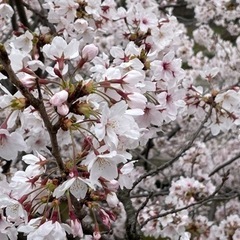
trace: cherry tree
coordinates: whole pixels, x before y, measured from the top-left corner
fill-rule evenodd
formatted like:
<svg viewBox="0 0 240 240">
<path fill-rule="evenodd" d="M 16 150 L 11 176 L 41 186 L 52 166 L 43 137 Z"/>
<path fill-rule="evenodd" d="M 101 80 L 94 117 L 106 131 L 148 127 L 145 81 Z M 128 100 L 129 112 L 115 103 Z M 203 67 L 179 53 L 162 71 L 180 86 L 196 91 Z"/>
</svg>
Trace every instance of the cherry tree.
<svg viewBox="0 0 240 240">
<path fill-rule="evenodd" d="M 239 20 L 240 2 L 227 0 L 195 1 L 182 1 L 128 0 L 124 1 L 102 0 L 33 0 L 5 1 L 1 0 L 0 5 L 1 42 L 0 47 L 0 86 L 1 90 L 0 103 L 1 115 L 0 142 L 1 171 L 0 216 L 0 238 L 6 240 L 63 239 L 166 239 L 219 240 L 240 238 L 239 195 L 239 132 L 240 116 L 239 67 L 240 55 Z"/>
</svg>

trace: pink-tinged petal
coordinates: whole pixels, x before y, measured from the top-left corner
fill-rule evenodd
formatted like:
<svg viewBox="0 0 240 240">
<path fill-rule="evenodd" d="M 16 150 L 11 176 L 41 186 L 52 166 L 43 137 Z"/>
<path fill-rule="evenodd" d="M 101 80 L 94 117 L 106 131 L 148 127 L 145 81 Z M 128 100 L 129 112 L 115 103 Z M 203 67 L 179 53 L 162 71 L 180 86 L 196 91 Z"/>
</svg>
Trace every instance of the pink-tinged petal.
<svg viewBox="0 0 240 240">
<path fill-rule="evenodd" d="M 123 101 L 121 101 L 117 103 L 112 106 L 110 110 L 111 110 L 110 114 L 110 118 L 112 117 L 116 117 L 116 116 L 125 114 L 126 109 L 127 111 L 128 105 Z"/>
<path fill-rule="evenodd" d="M 124 174 L 129 174 L 131 171 L 132 173 L 132 171 L 134 168 L 134 162 L 137 162 L 135 161 L 131 161 L 133 162 L 126 163 L 121 169 L 121 173 Z"/>
<path fill-rule="evenodd" d="M 57 111 L 60 115 L 64 116 L 68 114 L 69 110 L 69 107 L 65 104 L 60 105 L 62 106 L 57 106 Z"/>
<path fill-rule="evenodd" d="M 119 203 L 119 199 L 117 197 L 116 193 L 112 192 L 108 194 L 107 193 L 107 197 L 106 200 L 110 208 L 111 207 L 117 207 L 118 203 Z"/>
<path fill-rule="evenodd" d="M 74 23 L 74 28 L 77 32 L 81 32 L 79 31 L 83 32 L 87 30 L 88 26 L 88 21 L 87 21 L 84 19 L 77 19 Z"/>
<path fill-rule="evenodd" d="M 52 42 L 52 46 L 53 44 L 56 48 L 57 49 L 62 50 L 62 51 L 67 47 L 67 43 L 66 42 L 62 37 L 58 36 L 54 38 Z"/>
<path fill-rule="evenodd" d="M 68 92 L 65 90 L 63 90 L 61 91 L 57 93 L 56 93 L 51 97 L 50 102 L 53 106 L 60 106 L 67 100 L 68 96 Z"/>
<path fill-rule="evenodd" d="M 145 77 L 144 78 L 144 74 L 140 72 L 135 70 L 132 70 L 130 71 L 125 75 L 123 80 L 128 83 L 132 85 L 137 84 L 139 82 L 143 82 Z"/>
<path fill-rule="evenodd" d="M 47 57 L 53 60 L 56 60 L 56 58 L 60 58 L 62 56 L 62 52 L 64 51 L 61 50 L 56 48 L 56 46 L 49 44 L 47 44 L 43 46 L 42 50 L 43 52 L 46 56 Z"/>
<path fill-rule="evenodd" d="M 32 154 L 26 154 L 28 155 L 24 155 L 22 158 L 22 159 L 25 163 L 29 165 L 33 165 L 40 161 L 40 159 L 34 155 Z"/>
<path fill-rule="evenodd" d="M 110 142 L 111 141 L 114 145 L 116 147 L 117 147 L 119 140 L 117 136 L 115 131 L 114 131 L 112 127 L 108 127 L 107 130 L 107 136 Z"/>
<path fill-rule="evenodd" d="M 104 154 L 98 155 L 99 158 L 110 158 L 110 159 L 116 156 L 117 154 L 117 152 L 115 151 L 111 151 L 111 152 Z M 105 149 L 103 151 L 106 149 L 102 148 Z"/>
<path fill-rule="evenodd" d="M 97 47 L 93 44 L 89 44 L 85 46 L 82 50 L 82 58 L 86 61 L 90 61 L 97 56 L 98 52 L 99 52 L 98 47 Z"/>
<path fill-rule="evenodd" d="M 53 60 L 57 60 L 55 59 L 62 57 L 63 52 L 67 45 L 66 41 L 61 37 L 58 36 L 53 39 L 51 44 L 47 44 L 43 46 L 42 50 L 45 55 L 49 58 Z"/>
<path fill-rule="evenodd" d="M 82 226 L 78 219 L 74 219 L 76 220 L 71 220 L 71 228 L 73 237 L 77 237 L 77 236 L 81 238 L 83 237 L 83 231 Z"/>
<path fill-rule="evenodd" d="M 174 59 L 171 64 L 171 67 L 173 71 L 179 71 L 181 69 L 182 63 L 182 61 L 179 57 L 178 59 Z"/>
<path fill-rule="evenodd" d="M 45 66 L 41 61 L 37 60 L 30 60 L 32 61 L 28 61 L 27 63 L 31 70 L 35 71 L 39 68 L 43 70 L 45 69 Z"/>
<path fill-rule="evenodd" d="M 88 170 L 89 171 L 92 167 L 96 159 L 96 154 L 95 156 L 94 152 L 91 152 L 87 157 L 86 159 L 82 161 L 82 164 L 86 166 L 87 166 Z"/>
<path fill-rule="evenodd" d="M 3 2 L 1 0 L 0 8 L 0 12 L 1 18 L 11 18 L 13 16 L 14 12 L 14 11 L 10 5 L 5 3 L 1 3 Z"/>
<path fill-rule="evenodd" d="M 27 147 L 25 142 L 21 134 L 14 132 L 10 134 L 9 133 L 6 129 L 0 129 L 0 157 L 1 157 L 7 160 L 14 160 L 17 156 L 19 151 L 23 151 L 26 150 Z"/>
<path fill-rule="evenodd" d="M 137 108 L 133 109 L 130 109 L 126 110 L 126 114 L 134 116 L 139 116 L 144 114 L 144 111 L 142 109 L 138 109 Z"/>
<path fill-rule="evenodd" d="M 94 129 L 96 137 L 97 137 L 99 141 L 102 141 L 104 139 L 105 135 L 105 126 L 101 124 L 97 124 L 93 127 L 95 127 Z"/>
</svg>

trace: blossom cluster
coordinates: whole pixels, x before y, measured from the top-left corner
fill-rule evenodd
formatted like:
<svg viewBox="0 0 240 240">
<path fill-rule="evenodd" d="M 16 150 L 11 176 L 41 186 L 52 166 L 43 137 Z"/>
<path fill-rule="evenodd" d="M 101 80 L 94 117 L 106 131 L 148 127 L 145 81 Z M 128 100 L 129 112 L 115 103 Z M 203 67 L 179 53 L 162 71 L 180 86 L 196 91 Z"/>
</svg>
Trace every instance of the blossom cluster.
<svg viewBox="0 0 240 240">
<path fill-rule="evenodd" d="M 208 202 L 221 192 L 217 186 L 229 178 L 236 186 L 238 181 L 227 174 L 217 174 L 211 178 L 215 165 L 221 163 L 209 148 L 217 149 L 215 140 L 220 135 L 236 129 L 240 123 L 240 96 L 238 80 L 239 39 L 233 44 L 216 35 L 206 23 L 218 13 L 219 17 L 216 25 L 226 26 L 231 35 L 237 27 L 233 22 L 239 6 L 234 9 L 234 15 L 231 20 L 222 13 L 229 7 L 216 1 L 210 3 L 186 1 L 194 11 L 199 24 L 193 32 L 193 40 L 188 36 L 186 27 L 169 11 L 167 15 L 158 7 L 168 8 L 168 0 L 159 5 L 155 0 L 142 1 L 128 0 L 122 7 L 120 1 L 106 0 L 90 0 L 86 1 L 68 0 L 47 0 L 41 1 L 23 1 L 29 26 L 24 25 L 24 19 L 18 10 L 17 20 L 18 28 L 10 38 L 0 45 L 1 81 L 8 80 L 16 87 L 16 91 L 10 91 L 6 85 L 1 84 L 0 108 L 3 116 L 0 131 L 0 157 L 8 163 L 12 161 L 12 165 L 7 174 L 1 173 L 0 215 L 2 224 L 0 230 L 1 239 L 17 240 L 19 235 L 32 239 L 67 239 L 71 237 L 81 239 L 126 238 L 125 224 L 130 217 L 124 202 L 129 200 L 135 210 L 135 229 L 138 224 L 144 235 L 174 239 L 238 239 L 240 228 L 238 213 L 229 211 L 228 217 L 222 221 L 220 214 L 222 206 L 218 206 L 219 225 L 213 224 L 213 218 L 207 218 Z M 0 1 L 0 26 L 9 31 L 10 20 L 16 8 Z M 157 165 L 139 154 L 152 140 L 155 146 L 146 158 L 158 159 Z M 204 127 L 205 140 L 210 134 L 214 139 L 192 143 Z M 205 51 L 217 53 L 211 57 L 201 51 L 195 52 L 191 49 L 198 44 L 203 46 Z M 191 142 L 186 134 L 192 132 L 194 137 L 191 145 L 184 146 L 183 141 Z M 152 166 L 150 170 L 139 165 L 142 159 Z M 197 204 L 201 204 L 199 216 L 193 217 Z M 35 16 L 43 19 L 34 30 Z M 237 152 L 237 139 L 233 139 L 231 144 Z M 178 127 L 175 133 L 168 133 L 176 123 Z M 176 156 L 175 150 L 179 147 L 185 149 Z M 129 193 L 127 199 L 120 195 L 124 191 Z M 167 161 L 173 168 L 162 167 Z M 153 195 L 160 190 L 160 195 Z M 137 193 L 144 196 L 137 198 Z M 162 152 L 163 160 L 159 160 Z M 168 185 L 163 186 L 166 179 Z"/>
</svg>

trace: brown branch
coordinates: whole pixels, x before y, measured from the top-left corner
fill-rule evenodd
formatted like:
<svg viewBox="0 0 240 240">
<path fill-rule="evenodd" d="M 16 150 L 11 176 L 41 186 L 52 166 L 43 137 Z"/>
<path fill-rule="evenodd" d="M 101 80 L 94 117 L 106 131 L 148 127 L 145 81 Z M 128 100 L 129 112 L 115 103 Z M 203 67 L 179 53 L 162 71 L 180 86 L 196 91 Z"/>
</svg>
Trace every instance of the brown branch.
<svg viewBox="0 0 240 240">
<path fill-rule="evenodd" d="M 130 196 L 131 199 L 136 198 L 144 198 L 149 197 L 150 194 L 151 194 L 152 197 L 163 196 L 165 196 L 169 194 L 169 191 L 159 191 L 161 192 L 150 193 L 140 194 L 135 194 Z"/>
<path fill-rule="evenodd" d="M 150 217 L 141 224 L 140 228 L 141 228 L 145 225 L 150 221 L 158 218 L 167 216 L 167 215 L 179 212 L 183 210 L 189 209 L 189 208 L 197 205 L 201 205 L 201 206 L 206 203 L 213 200 L 213 198 L 221 189 L 227 180 L 229 178 L 227 177 L 229 173 L 225 173 L 227 174 L 223 177 L 222 182 L 213 193 L 206 198 L 203 199 L 197 202 L 195 202 L 186 206 L 179 208 L 167 211 L 161 214 L 159 214 L 155 216 Z"/>
<path fill-rule="evenodd" d="M 15 3 L 19 17 L 21 22 L 25 27 L 30 28 L 30 23 L 29 25 L 28 19 L 26 15 L 26 13 L 23 5 L 23 1 L 21 0 L 13 0 Z"/>
<path fill-rule="evenodd" d="M 138 217 L 140 213 L 145 207 L 149 201 L 152 196 L 153 196 L 153 192 L 151 192 L 146 198 L 146 199 L 142 204 L 137 210 L 135 216 L 135 221 L 133 227 L 135 229 L 136 229 L 138 221 Z"/>
<path fill-rule="evenodd" d="M 204 120 L 202 122 L 197 130 L 193 135 L 189 142 L 183 147 L 175 157 L 168 161 L 164 164 L 163 164 L 157 168 L 153 170 L 148 172 L 137 179 L 133 184 L 131 191 L 135 188 L 137 184 L 141 182 L 141 181 L 149 176 L 151 176 L 159 173 L 159 171 L 163 170 L 168 167 L 170 166 L 181 157 L 183 153 L 184 153 L 190 148 L 197 137 L 210 116 L 212 111 L 212 106 L 211 106 L 209 111 L 206 115 Z"/>
<path fill-rule="evenodd" d="M 12 29 L 15 31 L 19 30 L 18 29 L 17 19 L 16 16 L 14 4 L 14 0 L 9 0 L 9 3 L 12 8 L 13 8 L 14 12 L 14 13 L 11 19 Z"/>
<path fill-rule="evenodd" d="M 172 130 L 169 134 L 168 132 L 167 139 L 168 140 L 169 140 L 177 134 L 179 130 L 180 132 L 181 128 L 179 124 L 177 124 Z"/>
<path fill-rule="evenodd" d="M 129 191 L 125 189 L 119 192 L 118 195 L 119 200 L 123 203 L 124 207 L 127 217 L 125 225 L 125 227 L 126 231 L 124 240 L 140 240 L 141 238 L 141 232 L 140 227 L 137 221 L 136 220 L 136 211 L 133 206 L 131 200 L 129 196 Z"/>
<path fill-rule="evenodd" d="M 165 10 L 167 8 L 180 8 L 188 6 L 187 5 L 187 3 L 183 3 L 179 4 L 168 4 L 158 8 L 161 10 Z"/>
<path fill-rule="evenodd" d="M 34 97 L 29 91 L 21 82 L 17 77 L 15 73 L 12 69 L 10 64 L 10 60 L 6 51 L 3 44 L 0 44 L 0 61 L 4 68 L 4 69 L 7 73 L 10 80 L 19 90 L 23 95 L 24 97 L 28 99 L 29 102 L 39 113 L 49 134 L 51 142 L 52 148 L 52 154 L 55 158 L 59 168 L 62 171 L 64 171 L 64 166 L 60 153 L 58 145 L 57 137 L 57 133 L 59 128 L 56 128 L 56 126 L 53 126 L 49 119 L 48 115 L 45 108 L 43 101 Z"/>
<path fill-rule="evenodd" d="M 240 153 L 238 154 L 234 157 L 220 165 L 213 170 L 209 175 L 209 177 L 210 177 L 223 168 L 229 165 L 235 161 L 240 158 Z"/>
<path fill-rule="evenodd" d="M 50 30 L 52 34 L 56 33 L 56 31 L 54 25 L 47 20 L 47 16 L 44 15 L 44 11 L 43 10 L 40 12 L 31 7 L 30 5 L 24 2 L 23 1 L 23 6 L 24 6 L 30 11 L 32 11 L 35 16 L 37 16 L 39 21 L 45 26 L 49 27 Z M 32 27 L 32 30 L 35 29 L 34 23 Z M 42 9 L 42 6 L 41 7 Z"/>
</svg>

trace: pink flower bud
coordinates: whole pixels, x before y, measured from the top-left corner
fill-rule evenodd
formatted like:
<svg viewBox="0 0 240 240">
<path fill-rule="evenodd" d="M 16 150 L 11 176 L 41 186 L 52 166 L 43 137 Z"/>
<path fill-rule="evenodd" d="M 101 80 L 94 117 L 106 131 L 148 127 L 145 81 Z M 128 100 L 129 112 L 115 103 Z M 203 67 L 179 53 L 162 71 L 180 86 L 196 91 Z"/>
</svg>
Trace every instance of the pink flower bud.
<svg viewBox="0 0 240 240">
<path fill-rule="evenodd" d="M 50 103 L 54 106 L 60 106 L 67 100 L 68 96 L 68 92 L 66 90 L 62 90 L 62 91 L 55 93 L 50 100 Z"/>
<path fill-rule="evenodd" d="M 118 205 L 119 201 L 117 197 L 116 193 L 112 192 L 110 193 L 108 193 L 107 196 L 106 200 L 109 206 L 112 207 L 116 207 Z"/>
<path fill-rule="evenodd" d="M 100 217 L 104 225 L 105 225 L 110 229 L 111 224 L 109 215 L 102 209 L 100 209 L 99 214 Z"/>
<path fill-rule="evenodd" d="M 99 50 L 98 49 L 94 44 L 89 44 L 85 46 L 82 50 L 82 58 L 86 61 L 90 61 L 97 56 Z"/>
<path fill-rule="evenodd" d="M 69 107 L 65 104 L 60 105 L 62 106 L 57 106 L 57 111 L 60 115 L 64 116 L 68 114 L 69 110 Z"/>
<path fill-rule="evenodd" d="M 59 114 L 64 116 L 68 114 L 69 110 L 69 109 L 66 103 L 65 102 L 67 101 L 68 97 L 68 92 L 65 90 L 63 90 L 59 92 L 54 94 L 52 97 L 49 102 L 54 106 L 57 107 L 57 111 Z"/>
<path fill-rule="evenodd" d="M 106 182 L 106 185 L 109 191 L 117 192 L 116 191 L 118 190 L 119 186 L 119 182 L 116 180 L 112 180 L 108 182 Z"/>
<path fill-rule="evenodd" d="M 72 233 L 74 237 L 79 236 L 81 239 L 83 236 L 83 231 L 82 226 L 80 222 L 77 218 L 73 212 L 74 211 L 70 211 L 69 213 L 70 219 L 71 219 L 70 224 L 72 231 Z"/>
</svg>

